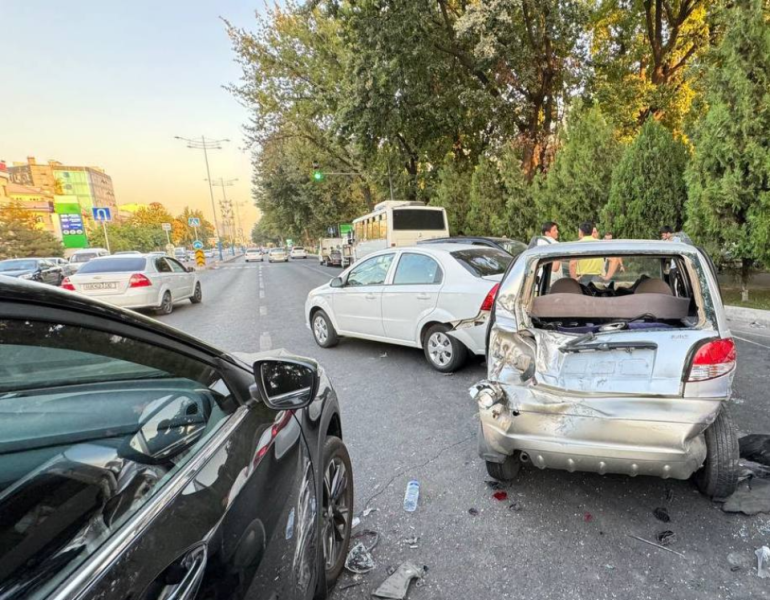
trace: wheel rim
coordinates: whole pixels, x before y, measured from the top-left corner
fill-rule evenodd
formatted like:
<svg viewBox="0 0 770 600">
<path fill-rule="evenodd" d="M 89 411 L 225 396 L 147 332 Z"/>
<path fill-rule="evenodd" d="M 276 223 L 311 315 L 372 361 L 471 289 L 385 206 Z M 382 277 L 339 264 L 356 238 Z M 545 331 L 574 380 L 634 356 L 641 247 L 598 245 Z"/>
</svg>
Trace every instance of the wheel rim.
<svg viewBox="0 0 770 600">
<path fill-rule="evenodd" d="M 162 308 L 163 312 L 169 312 L 169 311 L 171 304 L 171 297 L 170 295 L 167 291 L 164 295 L 162 304 Z"/>
<path fill-rule="evenodd" d="M 202 296 L 202 291 L 199 283 L 196 285 L 195 294 L 194 293 L 195 297 L 196 300 L 200 300 Z"/>
<path fill-rule="evenodd" d="M 348 474 L 345 465 L 340 458 L 335 457 L 329 463 L 324 474 L 323 507 L 323 545 L 326 570 L 331 570 L 336 565 L 345 549 L 344 545 L 350 522 L 350 508 L 348 504 Z"/>
<path fill-rule="evenodd" d="M 322 343 L 326 343 L 328 339 L 328 328 L 325 320 L 322 316 L 317 316 L 314 320 L 314 332 L 317 340 Z"/>
<path fill-rule="evenodd" d="M 437 365 L 442 366 L 446 366 L 452 359 L 453 354 L 451 340 L 444 332 L 436 332 L 429 337 L 428 344 L 428 352 L 432 362 Z"/>
</svg>

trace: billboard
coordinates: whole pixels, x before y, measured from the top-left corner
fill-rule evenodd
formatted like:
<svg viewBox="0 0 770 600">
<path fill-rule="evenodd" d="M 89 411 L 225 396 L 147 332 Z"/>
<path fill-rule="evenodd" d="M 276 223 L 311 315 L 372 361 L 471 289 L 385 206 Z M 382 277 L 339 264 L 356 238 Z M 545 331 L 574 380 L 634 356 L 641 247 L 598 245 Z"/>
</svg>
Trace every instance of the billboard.
<svg viewBox="0 0 770 600">
<path fill-rule="evenodd" d="M 88 247 L 88 241 L 85 228 L 85 224 L 81 213 L 79 203 L 65 202 L 56 202 L 54 206 L 60 222 L 63 246 L 67 249 L 76 249 Z"/>
</svg>

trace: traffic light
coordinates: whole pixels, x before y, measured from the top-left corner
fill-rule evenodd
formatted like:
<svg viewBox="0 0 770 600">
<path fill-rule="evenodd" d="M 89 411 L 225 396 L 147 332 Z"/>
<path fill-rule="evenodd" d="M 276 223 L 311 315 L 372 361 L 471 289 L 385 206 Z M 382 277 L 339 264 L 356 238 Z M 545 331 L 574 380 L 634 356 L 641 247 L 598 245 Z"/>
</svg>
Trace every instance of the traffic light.
<svg viewBox="0 0 770 600">
<path fill-rule="evenodd" d="M 324 175 L 320 168 L 320 165 L 316 162 L 314 162 L 313 165 L 313 176 L 312 176 L 314 181 L 319 182 L 323 180 L 324 179 Z"/>
</svg>

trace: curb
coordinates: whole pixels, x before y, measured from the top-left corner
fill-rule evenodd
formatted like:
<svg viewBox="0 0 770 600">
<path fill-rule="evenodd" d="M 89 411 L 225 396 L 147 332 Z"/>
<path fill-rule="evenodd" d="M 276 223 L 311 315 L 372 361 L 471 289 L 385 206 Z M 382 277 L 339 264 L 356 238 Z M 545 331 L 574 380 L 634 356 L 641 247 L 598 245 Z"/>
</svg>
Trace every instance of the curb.
<svg viewBox="0 0 770 600">
<path fill-rule="evenodd" d="M 235 260 L 243 256 L 243 254 L 237 254 L 234 256 L 230 256 L 220 261 L 217 259 L 215 259 L 214 263 L 210 266 L 207 264 L 205 268 L 207 269 L 217 269 L 221 265 Z"/>
<path fill-rule="evenodd" d="M 728 320 L 752 323 L 756 322 L 761 324 L 770 325 L 770 310 L 753 309 L 735 306 L 725 306 L 725 312 Z"/>
</svg>

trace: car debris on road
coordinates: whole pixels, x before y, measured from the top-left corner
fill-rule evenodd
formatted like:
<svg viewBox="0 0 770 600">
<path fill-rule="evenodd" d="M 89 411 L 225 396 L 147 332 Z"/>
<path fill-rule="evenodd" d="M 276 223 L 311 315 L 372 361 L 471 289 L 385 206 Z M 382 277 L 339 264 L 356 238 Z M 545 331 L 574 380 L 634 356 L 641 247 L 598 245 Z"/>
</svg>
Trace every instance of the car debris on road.
<svg viewBox="0 0 770 600">
<path fill-rule="evenodd" d="M 405 562 L 399 566 L 397 570 L 382 583 L 372 595 L 376 597 L 394 600 L 402 600 L 406 598 L 411 581 L 415 579 L 421 579 L 424 575 L 425 571 L 425 567 L 419 567 L 410 562 Z"/>
</svg>

